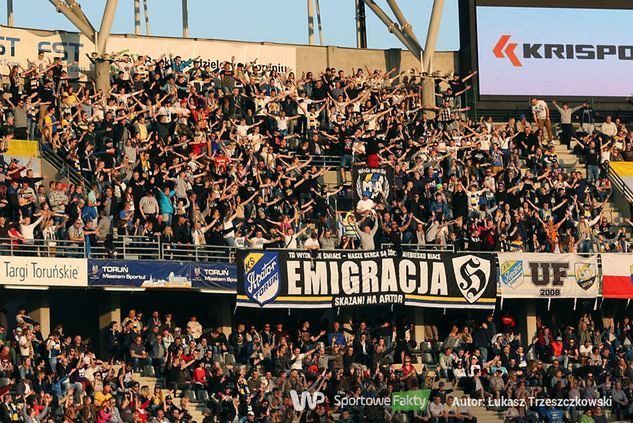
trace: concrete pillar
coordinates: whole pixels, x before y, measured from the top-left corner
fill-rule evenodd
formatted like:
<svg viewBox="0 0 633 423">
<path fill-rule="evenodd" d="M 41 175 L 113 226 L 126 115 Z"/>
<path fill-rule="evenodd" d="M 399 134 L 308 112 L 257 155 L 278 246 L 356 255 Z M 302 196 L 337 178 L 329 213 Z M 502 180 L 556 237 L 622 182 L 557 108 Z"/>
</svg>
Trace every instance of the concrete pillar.
<svg viewBox="0 0 633 423">
<path fill-rule="evenodd" d="M 107 93 L 111 90 L 110 77 L 110 63 L 107 61 L 102 61 L 97 59 L 94 64 L 95 80 L 96 88 L 102 90 L 102 92 Z"/>
<path fill-rule="evenodd" d="M 51 327 L 50 308 L 49 299 L 47 294 L 43 294 L 39 299 L 39 303 L 37 307 L 30 312 L 29 315 L 33 320 L 40 323 L 42 336 L 46 339 L 51 331 Z"/>
<path fill-rule="evenodd" d="M 100 350 L 103 355 L 104 353 L 104 336 L 107 329 L 112 321 L 115 321 L 121 324 L 121 305 L 120 294 L 115 292 L 104 294 L 108 296 L 100 303 L 99 318 L 99 328 Z"/>
<path fill-rule="evenodd" d="M 434 78 L 430 77 L 423 77 L 422 84 L 422 104 L 429 118 L 433 118 L 435 115 L 436 100 L 435 93 L 435 85 Z"/>
<path fill-rule="evenodd" d="M 417 344 L 426 340 L 425 333 L 425 327 L 424 310 L 420 308 L 414 308 L 414 337 Z"/>
<path fill-rule="evenodd" d="M 533 302 L 527 302 L 526 309 L 526 336 L 524 340 L 526 344 L 532 343 L 532 339 L 537 333 L 537 318 L 535 306 Z"/>
</svg>

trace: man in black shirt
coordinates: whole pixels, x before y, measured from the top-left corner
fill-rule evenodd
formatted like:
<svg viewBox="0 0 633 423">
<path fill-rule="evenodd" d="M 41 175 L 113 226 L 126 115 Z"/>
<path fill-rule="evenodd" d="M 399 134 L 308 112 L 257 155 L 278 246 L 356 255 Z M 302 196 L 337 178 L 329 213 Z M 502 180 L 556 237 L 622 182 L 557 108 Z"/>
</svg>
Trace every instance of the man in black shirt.
<svg viewBox="0 0 633 423">
<path fill-rule="evenodd" d="M 587 167 L 587 181 L 590 183 L 595 182 L 599 179 L 600 173 L 600 148 L 596 144 L 595 140 L 591 140 L 585 148 L 584 152 L 585 160 Z"/>
</svg>

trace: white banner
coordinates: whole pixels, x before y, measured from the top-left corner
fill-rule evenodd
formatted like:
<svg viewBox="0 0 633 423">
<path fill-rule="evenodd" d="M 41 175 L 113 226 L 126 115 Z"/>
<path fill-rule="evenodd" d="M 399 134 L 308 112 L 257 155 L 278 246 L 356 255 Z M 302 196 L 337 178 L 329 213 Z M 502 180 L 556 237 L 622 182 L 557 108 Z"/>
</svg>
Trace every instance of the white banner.
<svg viewBox="0 0 633 423">
<path fill-rule="evenodd" d="M 87 259 L 61 258 L 24 257 L 6 256 L 2 256 L 0 268 L 0 285 L 31 286 L 54 286 L 77 287 L 86 287 L 88 279 L 87 272 Z"/>
<path fill-rule="evenodd" d="M 296 70 L 296 48 L 291 46 L 273 45 L 242 42 L 156 37 L 136 37 L 121 35 L 112 35 L 108 41 L 107 52 L 126 53 L 133 55 L 148 55 L 152 58 L 157 59 L 164 55 L 167 61 L 170 55 L 181 57 L 183 61 L 200 58 L 204 66 L 209 65 L 215 70 L 224 62 L 234 58 L 236 63 L 254 63 L 268 70 L 274 70 L 283 73 Z M 27 70 L 28 61 L 35 62 L 39 51 L 43 51 L 48 60 L 59 56 L 69 67 L 69 74 L 74 77 L 81 76 L 85 77 L 81 70 L 88 71 L 91 65 L 87 55 L 95 51 L 94 44 L 81 34 L 71 33 L 10 28 L 2 26 L 0 30 L 0 66 L 19 64 Z"/>
<path fill-rule="evenodd" d="M 187 39 L 152 37 L 136 37 L 114 36 L 109 39 L 107 51 L 116 53 L 123 52 L 132 55 L 148 55 L 154 59 L 160 58 L 164 54 L 167 61 L 170 55 L 182 57 L 183 62 L 200 57 L 203 68 L 208 65 L 213 69 L 217 69 L 224 61 L 230 61 L 234 57 L 236 63 L 250 63 L 254 62 L 268 70 L 275 70 L 283 74 L 296 69 L 296 49 L 293 47 L 241 42 L 220 41 L 196 39 Z"/>
<path fill-rule="evenodd" d="M 6 69 L 6 65 L 20 64 L 25 70 L 29 66 L 28 61 L 35 62 L 38 56 L 38 52 L 43 51 L 47 65 L 49 60 L 59 56 L 68 65 L 71 76 L 78 76 L 79 69 L 87 69 L 91 65 L 85 54 L 94 51 L 94 46 L 85 36 L 75 33 L 71 33 L 10 28 L 4 26 L 0 28 L 0 66 Z"/>
<path fill-rule="evenodd" d="M 501 296 L 505 298 L 595 298 L 598 294 L 600 285 L 597 262 L 597 255 L 586 257 L 575 254 L 506 253 L 498 253 L 500 271 L 499 275 L 501 290 Z"/>
<path fill-rule="evenodd" d="M 476 10 L 479 82 L 480 95 L 526 96 L 621 97 L 629 97 L 632 91 L 631 78 L 633 71 L 633 40 L 631 26 L 633 10 L 621 9 L 477 6 Z"/>
</svg>

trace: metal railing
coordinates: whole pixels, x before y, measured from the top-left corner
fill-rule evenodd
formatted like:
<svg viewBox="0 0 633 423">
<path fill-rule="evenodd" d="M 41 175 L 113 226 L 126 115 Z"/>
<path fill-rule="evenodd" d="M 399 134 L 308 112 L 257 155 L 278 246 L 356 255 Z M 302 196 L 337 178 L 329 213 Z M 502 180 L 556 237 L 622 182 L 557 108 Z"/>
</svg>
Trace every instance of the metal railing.
<svg viewBox="0 0 633 423">
<path fill-rule="evenodd" d="M 95 246 L 91 246 L 87 252 L 87 258 L 99 258 L 103 259 L 110 258 L 122 258 L 128 260 L 158 260 L 162 259 L 161 252 L 161 244 L 160 239 L 155 237 L 135 236 L 122 236 L 114 238 L 112 249 L 108 250 L 101 241 Z"/>
<path fill-rule="evenodd" d="M 90 187 L 89 181 L 81 175 L 81 173 L 71 166 L 57 153 L 48 145 L 43 143 L 40 140 L 39 145 L 40 156 L 47 161 L 57 170 L 59 175 L 66 177 L 75 185 L 81 185 L 85 188 Z"/>
<path fill-rule="evenodd" d="M 223 246 L 211 245 L 195 245 L 167 244 L 163 243 L 161 246 L 161 256 L 163 260 L 186 261 L 217 262 L 234 262 L 236 248 Z"/>
<path fill-rule="evenodd" d="M 67 240 L 53 240 L 37 239 L 22 241 L 10 238 L 0 238 L 0 255 L 21 256 L 48 257 L 75 258 L 85 258 L 87 253 L 85 243 Z"/>
<path fill-rule="evenodd" d="M 424 244 L 408 243 L 404 243 L 400 245 L 404 251 L 415 251 L 426 252 L 424 251 L 433 252 L 455 252 L 455 246 L 452 244 L 440 245 L 442 244 Z M 381 249 L 387 249 L 392 247 L 393 243 L 381 243 Z"/>
<path fill-rule="evenodd" d="M 162 243 L 159 238 L 142 236 L 119 236 L 114 239 L 112 244 L 107 249 L 102 240 L 98 241 L 96 245 L 78 241 L 34 239 L 25 242 L 10 238 L 0 238 L 0 256 L 23 256 L 46 257 L 108 259 L 141 260 L 166 260 L 216 262 L 233 262 L 235 258 L 235 247 L 212 245 L 187 245 Z"/>
<path fill-rule="evenodd" d="M 53 240 L 35 239 L 24 242 L 9 238 L 0 238 L 0 255 L 72 258 L 112 259 L 133 260 L 160 260 L 234 263 L 237 248 L 217 245 L 196 245 L 163 243 L 158 237 L 136 236 L 118 236 L 113 239 L 113 243 L 107 248 L 101 239 L 94 245 L 84 242 L 65 240 Z M 419 244 L 402 244 L 403 249 L 407 251 L 455 252 L 455 245 Z M 392 245 L 388 243 L 382 243 L 380 249 L 388 249 Z"/>
</svg>

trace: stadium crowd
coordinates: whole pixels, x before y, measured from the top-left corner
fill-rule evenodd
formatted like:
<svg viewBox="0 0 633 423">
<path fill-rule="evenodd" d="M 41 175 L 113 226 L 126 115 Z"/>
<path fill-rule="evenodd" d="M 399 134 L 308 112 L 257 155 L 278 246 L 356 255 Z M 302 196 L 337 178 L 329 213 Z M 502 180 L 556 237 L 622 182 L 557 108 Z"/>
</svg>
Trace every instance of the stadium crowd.
<svg viewBox="0 0 633 423">
<path fill-rule="evenodd" d="M 64 327 L 58 326 L 45 338 L 39 325 L 21 308 L 14 328 L 0 327 L 0 422 L 190 422 L 194 404 L 204 404 L 204 422 L 406 422 L 476 422 L 474 398 L 480 400 L 507 422 L 606 422 L 608 418 L 629 421 L 633 416 L 633 333 L 630 318 L 594 322 L 590 313 L 562 318 L 551 312 L 537 318 L 537 331 L 530 341 L 520 338 L 513 315 L 505 314 L 460 322 L 442 335 L 434 324 L 425 325 L 425 340 L 417 340 L 409 320 L 373 315 L 371 319 L 343 322 L 322 320 L 313 327 L 308 320 L 291 325 L 265 320 L 255 325 L 237 323 L 228 337 L 219 328 L 203 326 L 194 315 L 179 327 L 174 316 L 156 311 L 146 318 L 141 311 L 130 310 L 122 322 L 112 322 L 105 335 L 103 360 L 96 359 L 93 342 L 64 333 Z M 427 410 L 399 412 L 389 405 L 361 403 L 361 399 L 387 398 L 394 392 L 430 389 Z M 292 393 L 323 392 L 323 401 L 299 412 Z M 563 407 L 536 403 L 534 398 L 577 401 Z M 140 385 L 135 373 L 157 378 L 155 386 Z"/>
<path fill-rule="evenodd" d="M 219 245 L 256 248 L 371 249 L 388 242 L 398 249 L 404 244 L 453 244 L 455 249 L 552 252 L 627 251 L 630 245 L 624 226 L 613 226 L 610 214 L 602 212 L 613 190 L 605 170 L 610 160 L 633 160 L 633 135 L 619 119 L 606 116 L 601 125 L 589 102 L 575 107 L 532 99 L 532 120 L 523 115 L 500 124 L 487 117 L 475 122 L 464 116 L 471 75 L 436 78 L 437 106 L 423 109 L 420 96 L 422 76 L 411 71 L 385 72 L 359 68 L 351 73 L 331 68 L 317 74 L 280 74 L 257 64 L 223 63 L 217 70 L 202 66 L 200 59 L 119 55 L 112 61 L 112 89 L 108 92 L 97 91 L 93 83 L 70 78 L 63 62 L 40 53 L 27 68 L 11 66 L 2 100 L 2 132 L 4 144 L 12 138 L 41 139 L 44 148 L 62 157 L 68 168 L 83 176 L 86 185 L 48 181 L 34 177 L 27 165 L 2 160 L 3 183 L 0 188 L 0 238 L 10 238 L 15 247 L 41 239 L 101 245 L 113 256 L 112 237 L 134 235 L 182 246 Z M 347 170 L 361 166 L 393 170 L 390 196 L 352 200 L 354 190 Z M 550 114 L 554 105 L 561 116 L 560 142 L 569 145 L 586 165 L 586 177 L 578 168 L 566 168 L 558 161 Z M 323 177 L 328 171 L 338 174 L 337 182 L 326 186 Z M 571 124 L 576 120 L 581 124 L 578 133 Z"/>
<path fill-rule="evenodd" d="M 421 75 L 411 72 L 327 69 L 320 74 L 280 74 L 253 63 L 224 63 L 216 70 L 203 67 L 198 59 L 117 55 L 112 64 L 112 90 L 101 93 L 92 83 L 70 78 L 63 62 L 40 53 L 27 67 L 11 67 L 2 99 L 2 150 L 11 139 L 38 139 L 87 181 L 86 187 L 35 177 L 28 164 L 0 159 L 0 237 L 20 249 L 39 239 L 107 246 L 118 236 L 137 235 L 180 246 L 221 245 L 252 248 L 373 249 L 382 244 L 453 245 L 459 250 L 572 252 L 629 251 L 629 238 L 603 211 L 612 189 L 605 168 L 610 160 L 633 160 L 633 135 L 618 118 L 598 117 L 588 102 L 576 107 L 532 99 L 532 117 L 516 116 L 501 124 L 487 117 L 474 122 L 465 116 L 470 75 L 437 78 L 437 106 L 423 109 L 420 97 Z M 609 398 L 609 405 L 578 408 L 503 407 L 509 422 L 558 421 L 580 414 L 583 422 L 606 422 L 606 412 L 622 419 L 631 419 L 633 399 L 633 353 L 629 318 L 605 327 L 586 316 L 573 324 L 557 322 L 552 314 L 539 324 L 535 339 L 521 340 L 511 318 L 467 323 L 441 336 L 430 325 L 427 340 L 415 340 L 408 321 L 360 321 L 353 324 L 304 322 L 296 329 L 272 322 L 251 326 L 237 325 L 228 338 L 216 328 L 204 328 L 194 317 L 179 329 L 170 315 L 152 314 L 148 320 L 133 311 L 106 333 L 107 356 L 96 357 L 92 343 L 66 334 L 60 325 L 46 338 L 22 309 L 16 327 L 0 326 L 0 417 L 2 421 L 165 422 L 192 421 L 188 411 L 192 398 L 207 403 L 206 422 L 383 421 L 403 418 L 386 407 L 335 407 L 335 396 L 385 398 L 392 392 L 428 388 L 433 389 L 426 413 L 407 413 L 411 422 L 476 422 L 467 405 L 456 405 L 447 387 L 475 398 Z M 390 168 L 394 175 L 391 196 L 355 201 L 348 171 L 353 167 Z M 290 391 L 322 391 L 327 399 L 313 410 L 295 411 Z M 585 165 L 585 173 L 564 167 L 558 160 L 555 140 L 571 148 Z M 134 372 L 164 377 L 165 387 L 140 386 Z M 560 116 L 560 136 L 551 128 L 552 105 Z M 337 184 L 328 187 L 322 180 L 327 172 L 337 173 Z"/>
</svg>

